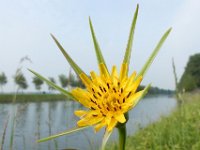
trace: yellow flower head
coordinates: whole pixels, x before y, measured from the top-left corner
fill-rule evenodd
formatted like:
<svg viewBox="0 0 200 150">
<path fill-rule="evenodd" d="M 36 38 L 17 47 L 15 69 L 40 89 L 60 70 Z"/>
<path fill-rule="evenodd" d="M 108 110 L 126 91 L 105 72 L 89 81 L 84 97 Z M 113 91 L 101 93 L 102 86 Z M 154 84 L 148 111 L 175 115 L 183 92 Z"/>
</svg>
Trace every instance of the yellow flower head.
<svg viewBox="0 0 200 150">
<path fill-rule="evenodd" d="M 72 90 L 72 94 L 81 104 L 85 106 L 89 110 L 79 110 L 75 111 L 76 115 L 82 119 L 77 122 L 78 126 L 86 126 L 95 125 L 95 130 L 97 131 L 106 125 L 107 131 L 111 131 L 118 123 L 125 123 L 126 121 L 125 115 L 129 110 L 135 106 L 142 94 L 143 94 L 144 90 L 139 92 L 136 91 L 142 79 L 142 75 L 136 79 L 136 71 L 129 77 L 127 77 L 127 64 L 122 64 L 120 74 L 119 76 L 117 71 L 116 66 L 113 66 L 111 74 L 110 75 L 104 64 L 99 64 L 100 71 L 100 75 L 98 75 L 93 71 L 89 74 L 91 74 L 91 79 L 84 74 L 80 74 L 80 77 L 84 83 L 87 89 L 76 88 Z"/>
<path fill-rule="evenodd" d="M 121 66 L 120 73 L 117 72 L 116 66 L 113 66 L 111 73 L 109 73 L 98 43 L 95 35 L 91 20 L 89 18 L 89 22 L 93 40 L 99 68 L 101 74 L 97 75 L 93 70 L 89 76 L 76 64 L 54 36 L 51 35 L 57 45 L 65 57 L 76 73 L 81 79 L 85 85 L 87 89 L 76 88 L 69 92 L 50 81 L 39 74 L 31 70 L 30 71 L 40 78 L 53 87 L 58 90 L 69 98 L 76 100 L 88 109 L 81 110 L 76 110 L 74 114 L 81 118 L 81 120 L 77 122 L 78 127 L 68 131 L 55 135 L 39 140 L 39 142 L 43 142 L 63 135 L 78 131 L 85 128 L 89 126 L 95 126 L 95 131 L 99 131 L 102 127 L 106 127 L 106 131 L 103 140 L 102 147 L 104 147 L 106 142 L 108 138 L 112 132 L 114 127 L 121 128 L 120 124 L 123 125 L 127 122 L 128 111 L 134 107 L 137 103 L 147 92 L 150 86 L 150 84 L 144 89 L 140 91 L 136 91 L 141 82 L 145 74 L 170 32 L 171 28 L 167 30 L 158 43 L 149 58 L 144 65 L 140 72 L 136 76 L 136 72 L 133 72 L 129 77 L 128 75 L 129 65 L 132 47 L 133 38 L 138 12 L 138 4 L 133 18 L 133 19 L 126 49 L 123 62 Z"/>
</svg>

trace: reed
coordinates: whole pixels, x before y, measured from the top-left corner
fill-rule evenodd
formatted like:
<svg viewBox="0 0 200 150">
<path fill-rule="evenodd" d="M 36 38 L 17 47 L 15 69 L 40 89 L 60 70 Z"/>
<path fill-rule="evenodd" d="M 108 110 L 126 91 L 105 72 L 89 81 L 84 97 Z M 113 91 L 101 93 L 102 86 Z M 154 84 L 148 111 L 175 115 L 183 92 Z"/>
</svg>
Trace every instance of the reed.
<svg viewBox="0 0 200 150">
<path fill-rule="evenodd" d="M 1 141 L 0 150 L 3 150 L 3 148 L 5 140 L 6 133 L 8 125 L 9 119 L 9 114 L 5 123 L 3 132 L 2 136 L 1 140 L 2 139 Z"/>
<path fill-rule="evenodd" d="M 14 142 L 14 138 L 15 134 L 14 136 L 15 132 L 15 127 L 16 123 L 15 125 L 16 121 L 16 116 L 15 113 L 12 119 L 11 133 L 10 138 L 10 142 L 9 149 L 12 150 L 13 148 Z"/>
</svg>

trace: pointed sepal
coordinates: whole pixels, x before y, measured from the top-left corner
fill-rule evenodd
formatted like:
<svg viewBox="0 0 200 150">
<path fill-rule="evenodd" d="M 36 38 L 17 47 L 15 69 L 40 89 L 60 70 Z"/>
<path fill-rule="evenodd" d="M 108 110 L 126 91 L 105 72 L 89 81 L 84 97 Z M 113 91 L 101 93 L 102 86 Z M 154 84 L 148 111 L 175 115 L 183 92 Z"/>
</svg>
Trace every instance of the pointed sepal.
<svg viewBox="0 0 200 150">
<path fill-rule="evenodd" d="M 82 69 L 76 64 L 70 56 L 64 49 L 55 37 L 51 34 L 51 36 L 60 50 L 64 56 L 71 66 L 77 75 L 81 74 L 82 73 L 83 73 Z"/>
<path fill-rule="evenodd" d="M 47 84 L 61 92 L 61 93 L 69 98 L 74 99 L 75 99 L 73 95 L 69 92 L 62 88 L 58 86 L 54 83 L 50 81 L 38 73 L 30 69 L 28 69 L 28 70 L 38 77 L 40 79 L 46 82 Z"/>
<path fill-rule="evenodd" d="M 139 101 L 147 94 L 151 86 L 151 84 L 148 84 L 145 88 L 145 89 L 141 91 L 143 93 L 138 97 L 137 98 L 134 102 L 130 109 L 131 109 L 136 106 Z"/>
<path fill-rule="evenodd" d="M 148 69 L 152 63 L 154 59 L 158 53 L 163 44 L 167 38 L 172 29 L 173 28 L 169 28 L 164 34 L 160 40 L 150 56 L 144 65 L 142 69 L 137 76 L 135 80 L 139 77 L 142 76 L 143 78 L 146 73 Z"/>
<path fill-rule="evenodd" d="M 140 5 L 137 5 L 136 10 L 134 14 L 134 16 L 132 22 L 130 31 L 129 36 L 129 37 L 127 45 L 126 50 L 124 57 L 123 63 L 126 64 L 128 64 L 128 69 L 129 67 L 129 66 L 131 54 L 133 41 L 135 28 L 138 14 L 139 6 Z"/>
<path fill-rule="evenodd" d="M 101 51 L 100 47 L 96 38 L 95 32 L 93 27 L 92 22 L 89 16 L 89 23 L 91 32 L 94 45 L 97 58 L 98 64 L 104 64 L 107 70 L 108 70 L 103 56 Z"/>
<path fill-rule="evenodd" d="M 44 138 L 43 138 L 39 140 L 36 141 L 38 142 L 40 142 L 38 143 L 48 141 L 59 137 L 62 136 L 76 132 L 77 132 L 89 127 L 90 126 L 85 126 L 83 127 L 76 127 L 72 129 L 62 132 L 58 134 L 54 135 Z"/>
</svg>

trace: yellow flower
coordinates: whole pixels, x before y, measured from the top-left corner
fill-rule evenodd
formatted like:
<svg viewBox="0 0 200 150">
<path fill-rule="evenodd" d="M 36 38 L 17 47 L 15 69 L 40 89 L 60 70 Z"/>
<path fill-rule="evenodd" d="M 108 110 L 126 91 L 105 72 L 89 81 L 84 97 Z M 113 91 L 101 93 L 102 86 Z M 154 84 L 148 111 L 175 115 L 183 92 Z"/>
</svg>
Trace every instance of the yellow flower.
<svg viewBox="0 0 200 150">
<path fill-rule="evenodd" d="M 89 74 L 91 74 L 91 79 L 84 74 L 80 74 L 80 77 L 84 83 L 87 89 L 76 88 L 72 90 L 72 95 L 84 106 L 89 110 L 79 110 L 75 111 L 76 115 L 82 119 L 77 122 L 78 126 L 88 126 L 95 125 L 95 130 L 97 131 L 103 127 L 106 126 L 107 131 L 111 131 L 118 123 L 125 123 L 126 121 L 125 114 L 137 104 L 139 98 L 140 98 L 144 91 L 137 92 L 137 89 L 142 79 L 142 75 L 136 79 L 136 71 L 129 77 L 127 77 L 127 64 L 122 64 L 119 76 L 115 65 L 114 67 L 113 65 L 111 75 L 107 70 L 104 64 L 100 64 L 99 67 L 100 71 L 100 75 L 98 75 L 93 71 Z"/>
<path fill-rule="evenodd" d="M 106 127 L 106 132 L 105 132 L 102 144 L 102 149 L 104 149 L 107 141 L 112 132 L 114 127 L 116 127 L 119 129 L 121 145 L 121 149 L 125 149 L 125 131 L 126 133 L 125 125 L 127 121 L 128 111 L 132 109 L 138 102 L 147 92 L 150 86 L 150 84 L 144 89 L 140 91 L 136 91 L 141 82 L 143 77 L 169 34 L 171 30 L 171 28 L 167 30 L 158 43 L 150 56 L 147 60 L 140 72 L 136 76 L 136 72 L 133 72 L 129 77 L 128 75 L 129 65 L 131 53 L 135 27 L 138 13 L 138 4 L 134 15 L 128 40 L 127 46 L 124 57 L 121 67 L 120 73 L 117 72 L 116 66 L 113 66 L 111 73 L 109 73 L 98 43 L 95 35 L 91 20 L 89 17 L 89 22 L 93 40 L 99 68 L 101 74 L 97 75 L 93 70 L 90 74 L 90 77 L 78 66 L 64 49 L 55 37 L 51 35 L 53 39 L 69 63 L 76 73 L 81 79 L 85 85 L 87 89 L 76 88 L 69 92 L 53 83 L 36 72 L 31 70 L 30 71 L 38 77 L 43 80 L 48 84 L 58 90 L 69 98 L 73 99 L 77 101 L 87 108 L 86 110 L 76 110 L 74 114 L 81 118 L 81 120 L 77 122 L 78 127 L 61 133 L 56 135 L 41 139 L 39 142 L 43 142 L 51 139 L 84 129 L 90 126 L 94 126 L 96 132 L 100 130 L 102 127 Z"/>
</svg>

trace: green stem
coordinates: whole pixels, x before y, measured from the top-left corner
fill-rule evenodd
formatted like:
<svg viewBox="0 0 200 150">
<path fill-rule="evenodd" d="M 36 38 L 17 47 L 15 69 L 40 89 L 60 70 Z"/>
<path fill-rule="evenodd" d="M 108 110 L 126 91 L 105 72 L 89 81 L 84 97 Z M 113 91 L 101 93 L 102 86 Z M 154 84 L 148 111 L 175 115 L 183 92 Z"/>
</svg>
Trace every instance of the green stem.
<svg viewBox="0 0 200 150">
<path fill-rule="evenodd" d="M 119 139 L 119 150 L 125 150 L 126 136 L 126 123 L 122 124 L 118 127 Z"/>
</svg>

